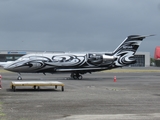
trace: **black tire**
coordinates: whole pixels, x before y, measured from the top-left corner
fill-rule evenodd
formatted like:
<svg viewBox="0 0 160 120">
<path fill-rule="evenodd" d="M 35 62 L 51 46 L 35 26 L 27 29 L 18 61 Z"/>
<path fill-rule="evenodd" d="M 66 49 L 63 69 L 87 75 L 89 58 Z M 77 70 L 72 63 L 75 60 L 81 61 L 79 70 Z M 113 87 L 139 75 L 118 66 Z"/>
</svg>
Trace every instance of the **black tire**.
<svg viewBox="0 0 160 120">
<path fill-rule="evenodd" d="M 83 76 L 82 78 L 82 75 L 79 75 L 78 78 L 78 80 L 82 80 Z"/>
<path fill-rule="evenodd" d="M 17 80 L 22 80 L 22 77 L 20 76 L 18 76 Z"/>
<path fill-rule="evenodd" d="M 76 75 L 75 75 L 73 75 L 73 79 L 75 79 L 76 81 L 77 77 Z"/>
</svg>

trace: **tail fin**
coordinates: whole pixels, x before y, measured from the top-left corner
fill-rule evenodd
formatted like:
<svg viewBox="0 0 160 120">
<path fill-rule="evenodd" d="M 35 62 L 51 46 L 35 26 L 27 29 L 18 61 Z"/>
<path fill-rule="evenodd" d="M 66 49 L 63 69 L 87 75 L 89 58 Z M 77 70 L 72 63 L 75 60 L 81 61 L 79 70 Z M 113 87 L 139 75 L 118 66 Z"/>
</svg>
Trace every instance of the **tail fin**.
<svg viewBox="0 0 160 120">
<path fill-rule="evenodd" d="M 133 35 L 128 36 L 116 49 L 115 49 L 112 54 L 118 59 L 115 62 L 115 66 L 120 67 L 118 66 L 123 66 L 135 63 L 136 61 L 133 57 L 134 55 L 141 43 L 144 38 L 149 37 L 147 36 Z M 154 35 L 150 35 L 148 36 L 153 36 Z"/>
</svg>

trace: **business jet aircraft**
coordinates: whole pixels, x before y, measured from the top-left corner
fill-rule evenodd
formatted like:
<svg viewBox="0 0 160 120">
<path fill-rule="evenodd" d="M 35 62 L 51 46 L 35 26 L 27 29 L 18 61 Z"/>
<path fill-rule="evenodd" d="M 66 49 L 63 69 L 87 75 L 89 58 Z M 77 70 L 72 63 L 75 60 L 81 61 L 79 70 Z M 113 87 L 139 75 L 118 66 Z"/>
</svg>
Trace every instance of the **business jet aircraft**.
<svg viewBox="0 0 160 120">
<path fill-rule="evenodd" d="M 66 72 L 70 72 L 71 74 L 71 78 L 76 79 L 82 79 L 82 74 L 94 72 L 99 71 L 107 70 L 111 69 L 126 66 L 135 63 L 136 61 L 134 58 L 135 53 L 137 50 L 143 39 L 148 36 L 133 35 L 129 35 L 112 53 L 106 53 L 108 52 L 102 53 L 50 53 L 32 54 L 28 54 L 21 57 L 17 60 L 16 61 L 4 62 L 0 62 L 0 65 L 6 70 L 19 73 L 19 76 L 17 79 L 23 79 L 20 75 L 20 73 L 49 73 Z M 151 36 L 153 35 L 148 35 Z"/>
</svg>

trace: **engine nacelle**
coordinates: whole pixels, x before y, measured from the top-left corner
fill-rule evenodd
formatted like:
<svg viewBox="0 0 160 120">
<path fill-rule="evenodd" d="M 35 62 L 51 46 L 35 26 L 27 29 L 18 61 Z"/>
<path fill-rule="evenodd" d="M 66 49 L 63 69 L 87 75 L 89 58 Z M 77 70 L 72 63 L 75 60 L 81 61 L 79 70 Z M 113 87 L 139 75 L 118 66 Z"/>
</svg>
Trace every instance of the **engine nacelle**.
<svg viewBox="0 0 160 120">
<path fill-rule="evenodd" d="M 116 58 L 113 56 L 106 55 L 102 54 L 90 54 L 92 53 L 88 54 L 88 61 L 90 64 L 97 65 L 105 65 L 112 64 Z"/>
<path fill-rule="evenodd" d="M 103 59 L 104 61 L 107 60 L 115 60 L 117 58 L 115 56 L 103 55 Z"/>
</svg>

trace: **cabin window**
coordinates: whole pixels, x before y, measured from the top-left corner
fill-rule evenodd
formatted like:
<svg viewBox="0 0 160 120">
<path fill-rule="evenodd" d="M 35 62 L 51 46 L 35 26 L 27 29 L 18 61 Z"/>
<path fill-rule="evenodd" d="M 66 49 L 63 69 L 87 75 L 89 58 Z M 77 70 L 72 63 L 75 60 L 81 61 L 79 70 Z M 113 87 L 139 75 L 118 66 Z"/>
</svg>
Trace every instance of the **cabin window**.
<svg viewBox="0 0 160 120">
<path fill-rule="evenodd" d="M 6 56 L 6 59 L 9 60 L 13 60 L 13 56 Z"/>
</svg>

